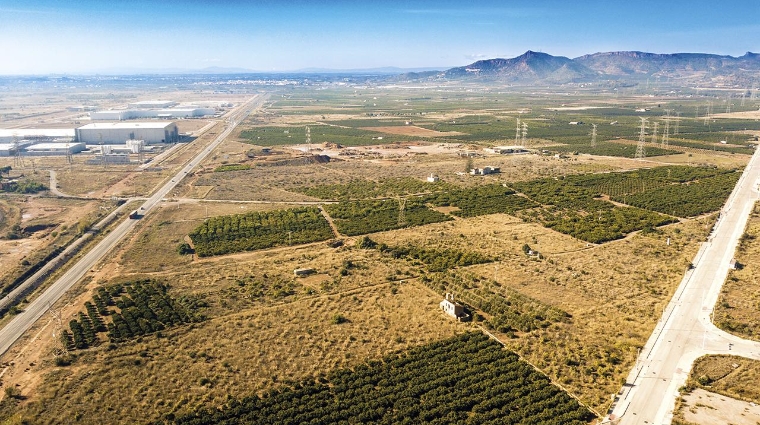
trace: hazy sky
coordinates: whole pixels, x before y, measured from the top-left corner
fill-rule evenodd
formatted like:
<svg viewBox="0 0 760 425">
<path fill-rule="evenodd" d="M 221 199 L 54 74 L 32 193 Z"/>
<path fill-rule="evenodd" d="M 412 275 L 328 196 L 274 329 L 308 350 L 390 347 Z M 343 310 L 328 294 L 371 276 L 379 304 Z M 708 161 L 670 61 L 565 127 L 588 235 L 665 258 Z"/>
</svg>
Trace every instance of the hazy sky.
<svg viewBox="0 0 760 425">
<path fill-rule="evenodd" d="M 162 0 L 0 0 L 0 74 L 84 73 L 119 68 L 175 68 L 198 69 L 212 66 L 237 67 L 266 71 L 281 71 L 305 68 L 444 67 L 464 65 L 483 58 L 514 57 L 529 49 L 569 57 L 602 51 L 637 50 L 659 53 L 700 52 L 741 55 L 748 51 L 760 52 L 760 0 L 705 1 L 629 0 L 583 1 L 551 0 L 482 1 L 416 0 L 403 1 L 323 0 Z"/>
</svg>

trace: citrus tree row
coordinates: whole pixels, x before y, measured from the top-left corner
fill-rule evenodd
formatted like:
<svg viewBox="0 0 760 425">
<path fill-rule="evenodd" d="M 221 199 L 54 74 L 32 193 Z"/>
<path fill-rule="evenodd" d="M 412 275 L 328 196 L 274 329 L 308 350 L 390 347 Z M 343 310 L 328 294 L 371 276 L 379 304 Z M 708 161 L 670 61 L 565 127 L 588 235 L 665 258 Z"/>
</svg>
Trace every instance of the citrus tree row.
<svg viewBox="0 0 760 425">
<path fill-rule="evenodd" d="M 320 213 L 319 209 L 314 207 L 302 207 L 290 209 L 232 215 L 209 218 L 189 235 L 195 247 L 195 252 L 201 257 L 267 248 L 282 245 L 307 243 L 326 240 L 332 238 L 333 234 L 328 222 Z"/>
<path fill-rule="evenodd" d="M 385 244 L 378 244 L 365 236 L 359 243 L 359 247 L 370 248 L 376 248 L 381 252 L 394 258 L 403 258 L 413 261 L 418 261 L 425 265 L 427 269 L 432 272 L 440 272 L 452 269 L 456 267 L 463 267 L 491 262 L 493 259 L 479 253 L 470 251 L 466 252 L 460 250 L 450 249 L 425 248 L 417 246 L 398 246 L 392 247 Z"/>
<path fill-rule="evenodd" d="M 429 209 L 420 198 L 410 198 L 402 201 L 392 200 L 372 200 L 341 202 L 337 204 L 329 204 L 324 207 L 330 215 L 341 233 L 349 236 L 362 235 L 371 233 L 446 221 L 451 220 L 451 216 Z"/>
<path fill-rule="evenodd" d="M 105 288 L 101 287 L 91 300 L 85 303 L 86 312 L 79 312 L 76 319 L 69 321 L 69 330 L 63 330 L 61 335 L 62 343 L 69 349 L 83 349 L 96 345 L 102 341 L 100 334 L 107 333 L 108 339 L 113 342 L 124 341 L 134 337 L 153 333 L 176 325 L 204 320 L 197 310 L 203 304 L 183 302 L 176 300 L 167 294 L 167 285 L 154 280 L 140 280 Z"/>
<path fill-rule="evenodd" d="M 336 370 L 322 377 L 271 390 L 263 395 L 231 400 L 224 407 L 202 410 L 177 418 L 170 416 L 165 422 L 186 425 L 254 423 L 299 424 L 352 424 L 356 423 L 401 424 L 435 423 L 440 424 L 472 424 L 499 423 L 583 425 L 591 421 L 594 415 L 516 355 L 480 333 L 466 333 L 459 336 L 416 348 L 350 369 Z"/>
<path fill-rule="evenodd" d="M 524 197 L 516 195 L 514 190 L 497 184 L 489 184 L 467 189 L 459 189 L 435 193 L 426 197 L 426 201 L 436 206 L 443 207 L 453 206 L 459 209 L 451 213 L 465 218 L 491 214 L 502 213 L 513 214 L 517 211 L 539 205 Z"/>
<path fill-rule="evenodd" d="M 736 171 L 698 180 L 689 184 L 666 185 L 627 196 L 613 196 L 614 200 L 650 210 L 657 211 L 681 217 L 691 217 L 719 210 L 734 188 L 741 174 Z"/>
</svg>

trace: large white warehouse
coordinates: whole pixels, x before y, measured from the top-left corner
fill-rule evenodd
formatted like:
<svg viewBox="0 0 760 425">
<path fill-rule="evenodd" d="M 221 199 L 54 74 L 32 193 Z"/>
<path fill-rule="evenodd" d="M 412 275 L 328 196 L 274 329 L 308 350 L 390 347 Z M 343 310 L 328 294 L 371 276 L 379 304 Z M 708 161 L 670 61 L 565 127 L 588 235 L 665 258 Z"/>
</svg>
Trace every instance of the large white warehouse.
<svg viewBox="0 0 760 425">
<path fill-rule="evenodd" d="M 212 108 L 203 108 L 192 106 L 187 107 L 164 109 L 131 109 L 121 110 L 123 109 L 95 111 L 90 113 L 90 119 L 94 121 L 99 120 L 112 120 L 117 121 L 146 118 L 192 118 L 212 115 L 217 111 Z"/>
<path fill-rule="evenodd" d="M 169 143 L 175 143 L 179 141 L 179 136 L 177 125 L 172 122 L 130 122 L 126 123 L 94 123 L 83 126 L 76 129 L 76 140 L 88 144 L 123 144 L 128 140 L 143 140 L 146 144 Z"/>
</svg>

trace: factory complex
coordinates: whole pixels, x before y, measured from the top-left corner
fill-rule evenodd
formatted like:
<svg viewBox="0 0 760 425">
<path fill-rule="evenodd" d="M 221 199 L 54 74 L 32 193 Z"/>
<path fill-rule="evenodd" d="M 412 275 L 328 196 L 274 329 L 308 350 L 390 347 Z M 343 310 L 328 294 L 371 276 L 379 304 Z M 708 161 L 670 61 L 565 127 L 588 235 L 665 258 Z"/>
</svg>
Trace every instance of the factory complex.
<svg viewBox="0 0 760 425">
<path fill-rule="evenodd" d="M 91 123 L 75 129 L 75 140 L 79 142 L 83 142 L 87 144 L 122 144 L 129 140 L 143 140 L 146 145 L 165 143 L 176 143 L 180 140 L 177 125 L 173 122 L 135 122 L 125 123 L 119 122 L 117 123 Z"/>
<path fill-rule="evenodd" d="M 126 109 L 112 109 L 89 112 L 90 119 L 94 121 L 120 121 L 147 118 L 162 118 L 166 119 L 193 118 L 215 115 L 217 111 L 215 108 L 205 107 L 190 104 L 182 105 L 172 101 L 153 100 L 128 103 Z M 228 105 L 228 102 L 217 105 L 221 107 Z"/>
<path fill-rule="evenodd" d="M 74 129 L 0 129 L 0 157 L 4 157 L 17 155 L 40 156 L 67 155 L 79 153 L 88 149 L 94 153 L 105 155 L 118 152 L 122 154 L 139 153 L 153 150 L 147 145 L 166 144 L 171 144 L 179 142 L 180 138 L 176 123 L 162 121 L 158 122 L 141 122 L 93 123 Z"/>
</svg>

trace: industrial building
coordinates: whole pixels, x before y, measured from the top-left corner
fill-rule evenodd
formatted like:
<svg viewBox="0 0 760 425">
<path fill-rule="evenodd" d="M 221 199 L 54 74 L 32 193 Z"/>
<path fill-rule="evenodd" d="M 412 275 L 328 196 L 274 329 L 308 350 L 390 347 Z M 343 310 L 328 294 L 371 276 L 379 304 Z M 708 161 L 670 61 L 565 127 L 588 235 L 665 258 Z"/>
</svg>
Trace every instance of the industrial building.
<svg viewBox="0 0 760 425">
<path fill-rule="evenodd" d="M 23 155 L 28 156 L 45 156 L 62 155 L 75 154 L 81 152 L 86 149 L 85 143 L 38 143 L 25 147 L 24 150 Z"/>
<path fill-rule="evenodd" d="M 179 104 L 173 101 L 157 100 L 149 100 L 147 101 L 140 101 L 136 102 L 128 103 L 128 108 L 137 109 L 149 109 L 166 108 L 170 108 Z"/>
<path fill-rule="evenodd" d="M 55 141 L 64 142 L 73 140 L 75 135 L 74 129 L 34 129 L 15 128 L 11 129 L 0 129 L 0 143 L 13 143 L 22 140 L 26 140 L 38 142 L 51 142 Z"/>
<path fill-rule="evenodd" d="M 15 144 L 0 143 L 0 157 L 8 157 L 14 155 L 15 155 Z"/>
<path fill-rule="evenodd" d="M 171 143 L 175 143 L 179 141 L 179 136 L 177 125 L 172 122 L 132 122 L 128 123 L 94 123 L 83 126 L 76 129 L 76 141 L 89 144 L 125 144 L 127 140 L 143 140 L 145 144 Z"/>
<path fill-rule="evenodd" d="M 167 119 L 178 118 L 196 118 L 215 114 L 216 110 L 212 108 L 204 108 L 193 106 L 162 109 L 123 109 L 95 111 L 90 113 L 90 119 L 94 121 L 100 121 L 104 120 L 111 121 L 120 121 L 136 119 L 153 118 L 163 118 Z"/>
</svg>

